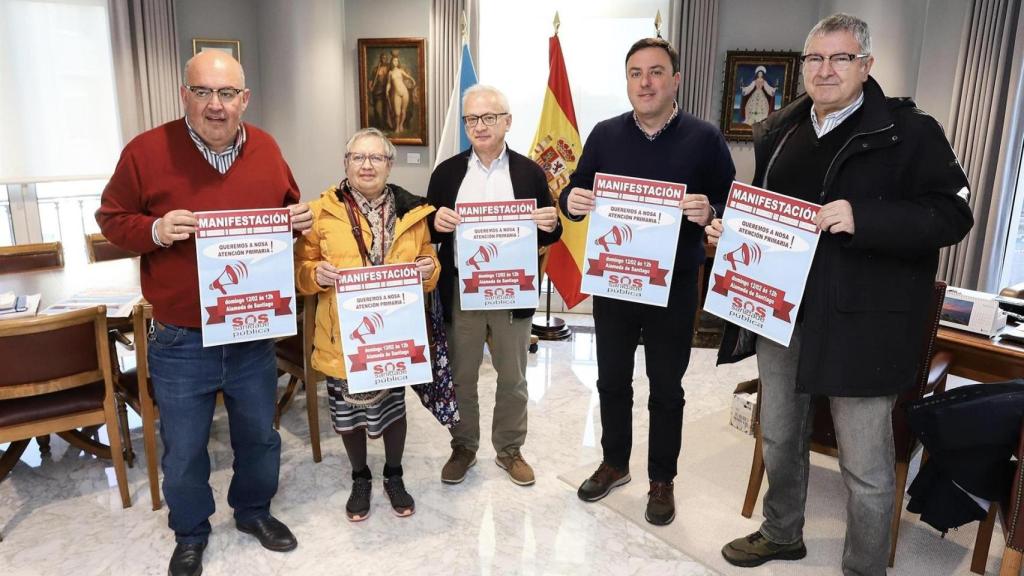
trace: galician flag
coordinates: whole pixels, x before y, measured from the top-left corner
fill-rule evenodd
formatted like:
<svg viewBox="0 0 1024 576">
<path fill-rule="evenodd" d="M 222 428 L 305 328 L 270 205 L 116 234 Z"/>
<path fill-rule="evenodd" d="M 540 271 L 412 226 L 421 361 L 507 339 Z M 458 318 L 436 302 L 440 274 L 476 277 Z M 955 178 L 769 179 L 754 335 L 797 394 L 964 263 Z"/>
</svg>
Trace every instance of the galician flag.
<svg viewBox="0 0 1024 576">
<path fill-rule="evenodd" d="M 576 168 L 582 149 L 569 83 L 557 32 L 549 40 L 549 78 L 540 120 L 531 150 L 530 157 L 540 165 L 546 174 L 549 190 L 555 199 L 568 182 L 570 176 Z M 586 299 L 587 295 L 580 292 L 583 262 L 588 220 L 573 222 L 560 214 L 563 231 L 560 241 L 549 248 L 546 272 L 567 306 L 571 308 Z"/>
<path fill-rule="evenodd" d="M 435 168 L 442 162 L 464 150 L 469 148 L 470 144 L 463 128 L 462 117 L 462 97 L 465 91 L 478 82 L 469 48 L 468 42 L 464 37 L 462 45 L 462 52 L 460 58 L 459 73 L 453 87 L 441 137 L 435 157 Z"/>
</svg>

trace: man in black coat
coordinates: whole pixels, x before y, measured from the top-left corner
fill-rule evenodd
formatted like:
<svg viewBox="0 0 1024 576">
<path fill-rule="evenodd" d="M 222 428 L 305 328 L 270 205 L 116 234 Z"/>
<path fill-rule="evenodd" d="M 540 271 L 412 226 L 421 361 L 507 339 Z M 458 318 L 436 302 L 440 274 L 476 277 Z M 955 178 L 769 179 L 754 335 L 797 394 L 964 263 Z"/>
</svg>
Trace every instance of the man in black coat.
<svg viewBox="0 0 1024 576">
<path fill-rule="evenodd" d="M 467 89 L 463 97 L 463 122 L 472 147 L 436 166 L 429 183 L 427 199 L 438 211 L 429 217 L 432 239 L 440 243 L 441 277 L 438 285 L 448 326 L 449 350 L 461 422 L 452 428 L 452 454 L 442 470 L 442 481 L 449 484 L 461 483 L 469 468 L 475 464 L 480 439 L 479 408 L 477 385 L 485 338 L 497 376 L 491 442 L 497 454 L 496 464 L 507 472 L 510 480 L 519 485 L 532 485 L 535 480 L 534 472 L 519 451 L 526 439 L 528 393 L 525 372 L 534 309 L 496 310 L 462 310 L 460 305 L 454 231 L 461 220 L 454 209 L 456 202 L 504 201 L 533 199 L 537 202 L 533 217 L 538 229 L 538 246 L 546 246 L 559 240 L 562 228 L 543 171 L 535 162 L 507 148 L 504 137 L 512 121 L 506 96 L 495 88 L 479 84 Z"/>
<path fill-rule="evenodd" d="M 817 221 L 821 234 L 790 346 L 786 348 L 728 324 L 719 355 L 719 363 L 733 362 L 756 352 L 762 388 L 760 401 L 763 451 L 769 487 L 763 503 L 765 520 L 757 532 L 730 542 L 721 551 L 728 562 L 740 566 L 756 566 L 770 560 L 796 560 L 807 555 L 802 537 L 808 473 L 812 394 L 828 396 L 836 430 L 842 474 L 849 492 L 843 573 L 873 576 L 886 573 L 895 481 L 891 412 L 898 393 L 913 385 L 940 248 L 960 241 L 972 227 L 966 178 L 938 123 L 907 99 L 887 98 L 869 73 L 873 62 L 867 23 L 841 13 L 820 21 L 808 35 L 802 59 L 806 94 L 754 127 L 755 185 L 822 205 Z M 713 242 L 722 232 L 720 219 L 706 229 Z"/>
</svg>

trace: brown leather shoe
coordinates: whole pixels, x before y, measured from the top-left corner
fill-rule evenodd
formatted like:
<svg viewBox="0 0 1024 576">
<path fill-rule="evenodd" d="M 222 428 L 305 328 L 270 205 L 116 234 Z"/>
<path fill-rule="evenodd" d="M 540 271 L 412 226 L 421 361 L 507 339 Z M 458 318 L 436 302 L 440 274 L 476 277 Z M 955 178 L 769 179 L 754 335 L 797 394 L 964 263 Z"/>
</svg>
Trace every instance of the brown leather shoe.
<svg viewBox="0 0 1024 576">
<path fill-rule="evenodd" d="M 645 519 L 650 523 L 656 525 L 666 525 L 674 521 L 675 513 L 673 486 L 673 482 L 667 482 L 651 481 L 648 497 L 648 501 L 645 514 Z"/>
<path fill-rule="evenodd" d="M 496 456 L 495 463 L 501 468 L 507 472 L 511 481 L 516 484 L 522 486 L 528 486 L 535 483 L 535 475 L 531 466 L 526 462 L 517 448 L 509 453 L 500 453 Z"/>
<path fill-rule="evenodd" d="M 455 484 L 460 483 L 464 480 L 469 468 L 476 464 L 475 452 L 461 446 L 457 446 L 453 448 L 451 456 L 443 467 L 441 474 L 442 482 L 449 484 Z"/>
<path fill-rule="evenodd" d="M 582 500 L 589 502 L 600 500 L 608 494 L 613 488 L 626 484 L 631 480 L 628 469 L 620 470 L 602 462 L 596 471 L 585 481 L 582 484 L 578 490 L 578 497 Z"/>
</svg>

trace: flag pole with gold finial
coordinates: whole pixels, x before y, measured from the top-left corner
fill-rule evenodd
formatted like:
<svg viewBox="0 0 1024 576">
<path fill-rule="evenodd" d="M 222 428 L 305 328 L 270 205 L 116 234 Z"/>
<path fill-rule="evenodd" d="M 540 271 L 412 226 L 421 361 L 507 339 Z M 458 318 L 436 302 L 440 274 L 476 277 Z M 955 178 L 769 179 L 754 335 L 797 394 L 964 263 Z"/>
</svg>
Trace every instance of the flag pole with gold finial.
<svg viewBox="0 0 1024 576">
<path fill-rule="evenodd" d="M 662 17 L 660 13 L 660 8 L 656 14 L 654 22 L 656 33 L 657 38 L 662 38 L 662 34 L 661 30 L 662 26 Z"/>
</svg>

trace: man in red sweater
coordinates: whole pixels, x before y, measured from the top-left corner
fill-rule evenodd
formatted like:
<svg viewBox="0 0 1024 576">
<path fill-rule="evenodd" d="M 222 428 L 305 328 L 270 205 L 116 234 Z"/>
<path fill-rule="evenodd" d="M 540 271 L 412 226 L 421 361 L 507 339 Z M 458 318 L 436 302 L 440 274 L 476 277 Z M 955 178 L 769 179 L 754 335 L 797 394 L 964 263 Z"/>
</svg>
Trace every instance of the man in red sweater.
<svg viewBox="0 0 1024 576">
<path fill-rule="evenodd" d="M 112 177 L 104 191 L 96 217 L 103 234 L 116 245 L 140 253 L 143 296 L 153 305 L 154 324 L 148 336 L 149 372 L 161 417 L 163 489 L 177 543 L 167 572 L 172 576 L 194 576 L 202 573 L 202 557 L 211 528 L 209 520 L 215 507 L 209 482 L 210 462 L 207 446 L 217 394 L 222 392 L 229 417 L 234 473 L 228 494 L 238 530 L 254 535 L 265 548 L 277 551 L 293 550 L 298 543 L 288 528 L 270 514 L 270 502 L 277 490 L 280 459 L 280 437 L 272 426 L 277 383 L 276 363 L 272 339 L 203 348 L 195 241 L 196 211 L 290 207 L 294 230 L 307 230 L 313 221 L 274 139 L 260 129 L 240 122 L 250 97 L 239 62 L 219 51 L 207 51 L 194 56 L 185 66 L 186 83 L 179 89 L 186 116 L 140 134 L 125 147 Z"/>
</svg>

